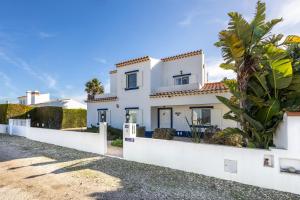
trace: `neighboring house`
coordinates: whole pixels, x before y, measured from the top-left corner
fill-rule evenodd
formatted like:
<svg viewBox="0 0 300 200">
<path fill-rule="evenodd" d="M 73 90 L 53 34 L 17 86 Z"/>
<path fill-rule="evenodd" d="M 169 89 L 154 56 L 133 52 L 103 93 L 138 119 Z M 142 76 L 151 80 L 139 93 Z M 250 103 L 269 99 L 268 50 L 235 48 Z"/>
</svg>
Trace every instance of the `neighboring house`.
<svg viewBox="0 0 300 200">
<path fill-rule="evenodd" d="M 42 107 L 51 106 L 60 107 L 68 109 L 87 109 L 87 108 L 86 104 L 81 103 L 72 99 L 59 99 L 51 100 L 50 97 L 50 93 L 42 94 L 38 91 L 27 91 L 25 96 L 18 97 L 19 103 L 25 105 L 31 105 L 37 107 Z"/>
<path fill-rule="evenodd" d="M 72 99 L 56 99 L 58 100 L 53 100 L 46 102 L 33 105 L 36 107 L 46 107 L 46 106 L 61 107 L 67 109 L 87 109 L 87 105 L 84 104 L 79 102 Z"/>
<path fill-rule="evenodd" d="M 42 103 L 50 101 L 50 93 L 42 94 L 38 91 L 26 91 L 26 95 L 24 96 L 18 97 L 19 103 L 25 105 L 32 105 L 40 103 Z"/>
<path fill-rule="evenodd" d="M 191 130 L 186 121 L 187 118 L 190 123 L 199 124 L 200 120 L 203 124 L 216 125 L 222 129 L 229 127 L 237 127 L 236 123 L 230 120 L 223 119 L 223 114 L 229 111 L 224 105 L 217 100 L 216 95 L 229 97 L 231 96 L 227 88 L 221 82 L 207 83 L 206 68 L 204 62 L 204 54 L 201 50 L 191 52 L 160 59 L 155 59 L 148 56 L 134 59 L 126 61 L 116 64 L 116 69 L 110 72 L 110 94 L 99 95 L 92 99 L 86 99 L 88 111 L 87 120 L 87 126 L 97 125 L 101 121 L 106 121 L 110 125 L 121 129 L 124 122 L 131 122 L 136 123 L 140 126 L 145 126 L 147 132 L 152 131 L 156 128 L 172 128 L 176 129 L 179 136 Z"/>
</svg>

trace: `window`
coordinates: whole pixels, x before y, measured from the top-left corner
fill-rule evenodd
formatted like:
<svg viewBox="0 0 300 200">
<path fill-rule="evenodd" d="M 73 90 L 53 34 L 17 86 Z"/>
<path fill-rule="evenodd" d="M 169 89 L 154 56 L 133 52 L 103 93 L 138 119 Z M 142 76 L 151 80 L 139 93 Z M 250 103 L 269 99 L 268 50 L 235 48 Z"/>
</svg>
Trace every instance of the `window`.
<svg viewBox="0 0 300 200">
<path fill-rule="evenodd" d="M 137 123 L 137 121 L 138 109 L 126 109 L 126 123 Z"/>
<path fill-rule="evenodd" d="M 211 123 L 211 109 L 204 108 L 206 109 L 200 108 L 193 108 L 192 111 L 192 124 L 195 125 L 210 125 Z"/>
<path fill-rule="evenodd" d="M 136 89 L 137 87 L 137 73 L 135 72 L 131 73 L 126 74 L 126 89 Z"/>
<path fill-rule="evenodd" d="M 175 81 L 175 85 L 182 85 L 189 84 L 189 76 L 181 76 L 179 77 L 174 77 Z"/>
<path fill-rule="evenodd" d="M 106 114 L 107 110 L 98 110 L 98 122 L 107 122 L 107 112 Z"/>
</svg>

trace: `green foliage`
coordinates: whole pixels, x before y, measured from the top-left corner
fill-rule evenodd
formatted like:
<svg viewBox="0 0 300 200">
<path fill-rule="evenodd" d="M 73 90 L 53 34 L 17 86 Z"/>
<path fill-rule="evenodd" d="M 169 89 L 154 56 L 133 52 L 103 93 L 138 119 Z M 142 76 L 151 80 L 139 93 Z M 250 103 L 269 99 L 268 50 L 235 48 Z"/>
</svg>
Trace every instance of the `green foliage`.
<svg viewBox="0 0 300 200">
<path fill-rule="evenodd" d="M 176 130 L 171 128 L 156 128 L 154 131 L 154 132 L 152 136 L 152 138 L 157 139 L 159 139 L 172 140 L 176 132 Z"/>
<path fill-rule="evenodd" d="M 123 140 L 121 139 L 116 139 L 112 141 L 111 144 L 113 146 L 119 147 L 123 147 Z"/>
<path fill-rule="evenodd" d="M 31 125 L 35 127 L 42 127 L 42 123 L 44 128 L 58 129 L 71 128 L 86 127 L 86 121 L 87 111 L 82 109 L 64 109 L 60 107 L 32 107 L 24 105 L 18 104 L 0 104 L 0 124 L 8 124 L 8 119 L 11 118 L 23 119 L 30 118 L 31 120 Z"/>
<path fill-rule="evenodd" d="M 32 109 L 29 113 L 31 117 L 31 122 L 32 126 L 37 127 L 41 127 L 53 129 L 59 129 L 72 128 L 85 127 L 86 125 L 86 110 L 80 109 L 64 109 L 60 107 L 37 107 L 33 109 Z"/>
<path fill-rule="evenodd" d="M 123 139 L 123 130 L 121 129 L 116 128 L 109 126 L 108 125 L 107 132 L 107 139 L 110 140 Z M 99 127 L 93 126 L 89 128 L 87 128 L 85 132 L 88 132 L 99 133 Z"/>
<path fill-rule="evenodd" d="M 40 127 L 54 129 L 62 129 L 63 113 L 63 109 L 60 107 L 36 107 L 30 111 L 31 121 L 31 125 L 34 127 Z"/>
<path fill-rule="evenodd" d="M 109 126 L 108 127 L 107 131 L 108 133 L 107 137 L 108 139 L 109 140 L 123 139 L 123 130 L 121 129 L 116 128 Z"/>
<path fill-rule="evenodd" d="M 96 78 L 93 79 L 89 81 L 85 84 L 85 90 L 87 93 L 89 97 L 90 98 L 94 98 L 96 94 L 100 94 L 104 93 L 104 88 L 101 82 Z"/>
<path fill-rule="evenodd" d="M 209 141 L 209 143 L 214 144 L 222 144 L 231 146 L 242 147 L 245 145 L 244 133 L 239 129 L 235 128 L 227 128 L 222 131 L 220 131 L 214 134 Z"/>
<path fill-rule="evenodd" d="M 63 109 L 62 126 L 62 128 L 71 128 L 82 127 L 86 127 L 87 115 L 87 111 L 83 109 Z"/>
<path fill-rule="evenodd" d="M 273 135 L 286 110 L 294 110 L 300 107 L 300 64 L 299 60 L 300 56 L 299 49 L 300 37 L 296 36 L 288 36 L 282 44 L 278 42 L 283 38 L 283 34 L 275 35 L 271 35 L 270 31 L 282 19 L 276 19 L 266 22 L 265 9 L 266 11 L 265 3 L 258 2 L 254 19 L 249 23 L 239 13 L 229 13 L 230 21 L 226 30 L 220 32 L 218 41 L 216 46 L 221 48 L 225 63 L 220 66 L 221 68 L 231 70 L 237 73 L 237 82 L 225 80 L 224 82 L 228 87 L 233 95 L 233 98 L 229 99 L 220 96 L 216 97 L 231 110 L 223 116 L 226 119 L 236 120 L 241 126 L 243 130 L 238 133 L 236 129 L 227 129 L 226 134 L 240 134 L 247 138 L 248 142 L 248 146 L 263 148 L 268 148 L 272 143 Z"/>
<path fill-rule="evenodd" d="M 8 119 L 10 118 L 14 118 L 23 119 L 27 118 L 28 111 L 29 112 L 32 108 L 32 107 L 24 105 L 16 104 L 0 104 L 0 124 L 8 124 Z"/>
</svg>

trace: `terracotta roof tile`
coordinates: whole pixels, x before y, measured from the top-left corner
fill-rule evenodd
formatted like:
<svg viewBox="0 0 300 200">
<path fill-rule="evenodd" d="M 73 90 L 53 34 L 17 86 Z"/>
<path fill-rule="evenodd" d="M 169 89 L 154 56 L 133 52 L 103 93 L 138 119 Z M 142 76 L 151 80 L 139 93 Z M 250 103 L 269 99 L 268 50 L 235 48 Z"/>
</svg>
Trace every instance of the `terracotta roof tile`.
<svg viewBox="0 0 300 200">
<path fill-rule="evenodd" d="M 199 50 L 190 52 L 186 53 L 180 54 L 173 56 L 160 59 L 164 62 L 171 61 L 178 59 L 180 59 L 193 56 L 202 54 L 202 50 Z"/>
<path fill-rule="evenodd" d="M 121 62 L 116 64 L 116 67 L 121 67 L 129 65 L 138 63 L 148 61 L 150 60 L 150 57 L 149 56 L 145 56 L 143 57 L 137 58 Z"/>
<path fill-rule="evenodd" d="M 229 91 L 227 87 L 221 82 L 216 82 L 212 83 L 206 83 L 201 89 L 187 90 L 176 91 L 160 92 L 155 93 L 150 95 L 151 98 L 160 98 L 177 96 L 181 96 L 198 95 L 205 94 L 218 93 L 222 93 L 227 92 Z"/>
<path fill-rule="evenodd" d="M 115 97 L 107 97 L 99 98 L 89 99 L 85 101 L 91 103 L 96 102 L 103 102 L 116 101 L 118 99 L 117 96 L 113 96 Z"/>
</svg>

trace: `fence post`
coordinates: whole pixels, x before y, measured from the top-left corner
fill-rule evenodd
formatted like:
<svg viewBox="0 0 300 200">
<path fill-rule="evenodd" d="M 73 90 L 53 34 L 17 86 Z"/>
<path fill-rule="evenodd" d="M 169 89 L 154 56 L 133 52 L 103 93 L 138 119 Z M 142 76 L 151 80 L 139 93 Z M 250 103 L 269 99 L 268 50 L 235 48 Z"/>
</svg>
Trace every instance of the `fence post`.
<svg viewBox="0 0 300 200">
<path fill-rule="evenodd" d="M 13 135 L 13 119 L 9 119 L 8 132 L 9 135 Z"/>
<path fill-rule="evenodd" d="M 103 154 L 103 155 L 107 153 L 107 123 L 105 122 L 100 122 L 99 127 L 99 132 L 100 136 L 101 144 L 99 148 L 101 149 L 101 154 Z"/>
</svg>

